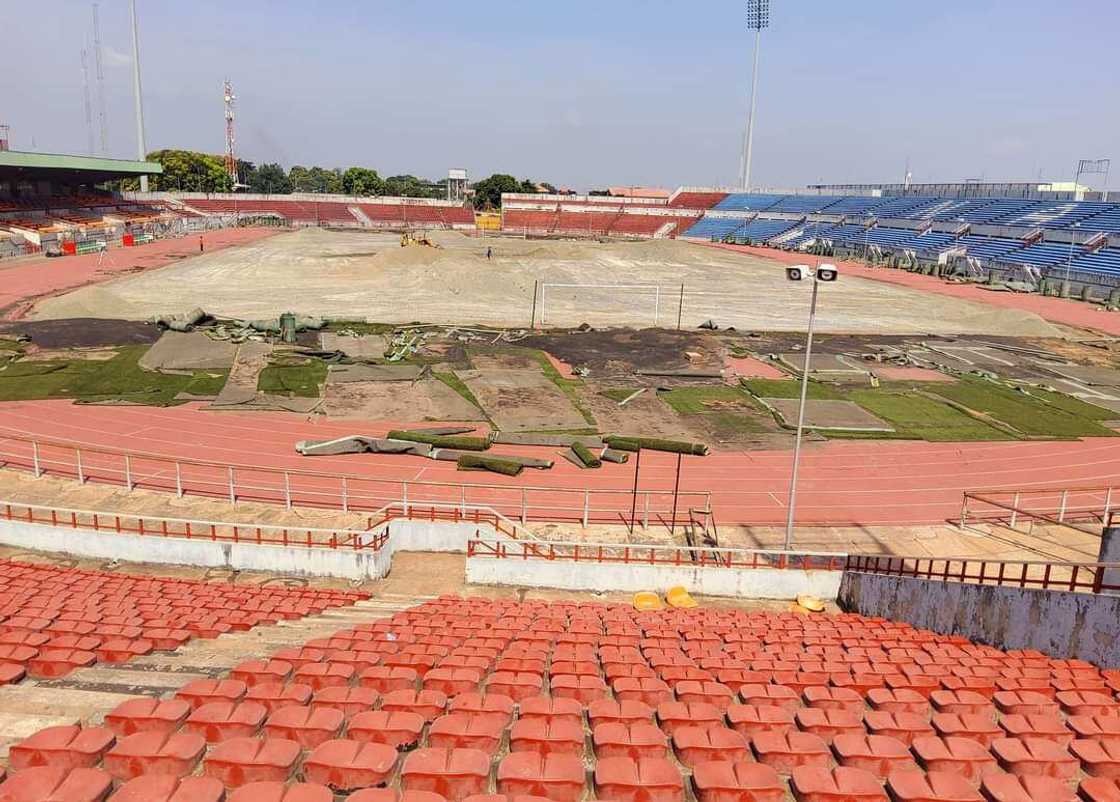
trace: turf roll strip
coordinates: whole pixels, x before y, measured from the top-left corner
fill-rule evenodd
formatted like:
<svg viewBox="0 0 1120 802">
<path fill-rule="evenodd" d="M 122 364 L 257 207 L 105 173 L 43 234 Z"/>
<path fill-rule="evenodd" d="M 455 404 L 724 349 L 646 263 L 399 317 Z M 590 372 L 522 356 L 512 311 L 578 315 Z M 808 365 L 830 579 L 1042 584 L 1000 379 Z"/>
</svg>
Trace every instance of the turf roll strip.
<svg viewBox="0 0 1120 802">
<path fill-rule="evenodd" d="M 611 448 L 624 451 L 635 451 L 643 449 L 690 455 L 705 456 L 709 454 L 709 448 L 706 444 L 661 439 L 629 436 L 609 436 L 604 439 Z"/>
<path fill-rule="evenodd" d="M 584 445 L 577 441 L 572 444 L 571 449 L 586 468 L 597 468 L 601 467 L 601 460 L 595 456 L 593 452 Z"/>
<path fill-rule="evenodd" d="M 457 464 L 460 469 L 481 469 L 509 476 L 517 476 L 524 470 L 524 466 L 518 462 L 495 457 L 490 457 L 473 454 L 463 454 L 457 459 Z"/>
<path fill-rule="evenodd" d="M 442 436 L 407 430 L 392 430 L 386 435 L 390 439 L 403 440 L 429 444 L 435 447 L 471 451 L 484 451 L 490 448 L 489 438 L 469 436 Z"/>
</svg>

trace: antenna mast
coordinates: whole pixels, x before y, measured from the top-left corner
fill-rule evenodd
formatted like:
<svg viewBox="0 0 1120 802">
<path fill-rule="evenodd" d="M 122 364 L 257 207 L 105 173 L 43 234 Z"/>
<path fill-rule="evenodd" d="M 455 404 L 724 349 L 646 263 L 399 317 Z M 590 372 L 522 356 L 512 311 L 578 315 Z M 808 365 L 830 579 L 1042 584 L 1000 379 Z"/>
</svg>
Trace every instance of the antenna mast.
<svg viewBox="0 0 1120 802">
<path fill-rule="evenodd" d="M 92 7 L 95 70 L 98 94 L 98 114 L 100 138 L 100 151 L 103 156 L 108 156 L 106 99 L 105 95 L 102 44 L 101 46 L 98 4 L 94 3 Z"/>
<path fill-rule="evenodd" d="M 92 112 L 90 88 L 89 82 L 88 51 L 84 45 L 81 51 L 81 65 L 83 81 L 83 90 L 84 112 L 87 136 L 87 153 L 92 156 L 94 152 L 94 133 L 92 119 Z"/>
<path fill-rule="evenodd" d="M 224 83 L 224 95 L 226 130 L 226 141 L 225 168 L 232 181 L 234 188 L 239 184 L 238 178 L 237 163 L 235 155 L 234 110 L 234 104 L 236 97 L 233 93 L 231 82 L 227 79 Z"/>
</svg>

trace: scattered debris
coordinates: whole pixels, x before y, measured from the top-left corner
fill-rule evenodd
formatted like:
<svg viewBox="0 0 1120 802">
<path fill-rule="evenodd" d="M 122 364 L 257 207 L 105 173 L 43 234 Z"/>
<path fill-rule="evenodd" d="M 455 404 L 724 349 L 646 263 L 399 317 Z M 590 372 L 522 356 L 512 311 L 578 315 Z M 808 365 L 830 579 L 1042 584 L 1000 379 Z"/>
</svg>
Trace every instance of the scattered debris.
<svg viewBox="0 0 1120 802">
<path fill-rule="evenodd" d="M 370 437 L 361 435 L 352 435 L 325 441 L 298 441 L 295 445 L 296 451 L 304 456 L 329 456 L 360 453 L 411 454 L 418 456 L 428 456 L 432 448 L 426 444 L 402 440 Z"/>
<path fill-rule="evenodd" d="M 617 406 L 621 407 L 625 406 L 631 401 L 637 397 L 645 392 L 647 388 L 639 388 L 629 395 L 618 402 Z"/>
<path fill-rule="evenodd" d="M 485 470 L 509 476 L 517 476 L 523 471 L 525 466 L 520 462 L 512 459 L 486 456 L 475 454 L 463 454 L 458 457 L 457 464 L 459 470 Z"/>
<path fill-rule="evenodd" d="M 456 449 L 468 451 L 484 451 L 490 448 L 490 439 L 482 437 L 460 436 L 451 435 L 447 436 L 433 435 L 418 431 L 400 430 L 392 430 L 387 435 L 390 439 L 410 441 L 427 444 L 434 447 Z"/>
<path fill-rule="evenodd" d="M 601 459 L 612 463 L 621 464 L 628 462 L 629 458 L 629 454 L 623 451 L 612 448 L 605 448 L 601 454 Z"/>
</svg>

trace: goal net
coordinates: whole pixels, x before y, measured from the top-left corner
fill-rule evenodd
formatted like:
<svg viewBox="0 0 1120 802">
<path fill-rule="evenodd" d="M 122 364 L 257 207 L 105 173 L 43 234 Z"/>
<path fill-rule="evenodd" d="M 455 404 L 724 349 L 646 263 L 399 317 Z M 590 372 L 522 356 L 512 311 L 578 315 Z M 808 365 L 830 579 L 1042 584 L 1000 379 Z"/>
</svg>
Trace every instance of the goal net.
<svg viewBox="0 0 1120 802">
<path fill-rule="evenodd" d="M 676 325 L 681 287 L 664 286 L 653 284 L 598 284 L 541 282 L 538 289 L 536 322 L 542 327 L 573 327 L 585 323 L 595 326 L 672 327 Z"/>
</svg>

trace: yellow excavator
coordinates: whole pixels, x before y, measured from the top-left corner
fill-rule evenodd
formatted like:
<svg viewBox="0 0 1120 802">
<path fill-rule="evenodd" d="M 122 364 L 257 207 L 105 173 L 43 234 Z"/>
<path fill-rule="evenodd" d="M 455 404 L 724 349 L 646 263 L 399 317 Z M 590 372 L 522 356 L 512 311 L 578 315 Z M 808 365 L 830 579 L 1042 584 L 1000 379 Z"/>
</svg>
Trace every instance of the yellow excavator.
<svg viewBox="0 0 1120 802">
<path fill-rule="evenodd" d="M 437 248 L 441 247 L 430 239 L 426 232 L 417 232 L 407 231 L 402 233 L 400 243 L 402 248 L 416 245 Z"/>
</svg>

